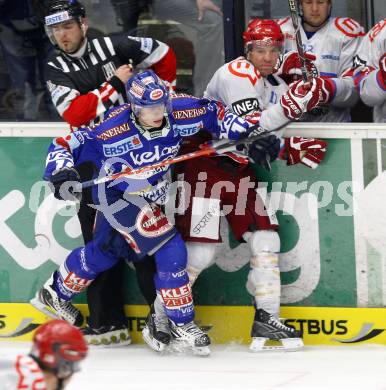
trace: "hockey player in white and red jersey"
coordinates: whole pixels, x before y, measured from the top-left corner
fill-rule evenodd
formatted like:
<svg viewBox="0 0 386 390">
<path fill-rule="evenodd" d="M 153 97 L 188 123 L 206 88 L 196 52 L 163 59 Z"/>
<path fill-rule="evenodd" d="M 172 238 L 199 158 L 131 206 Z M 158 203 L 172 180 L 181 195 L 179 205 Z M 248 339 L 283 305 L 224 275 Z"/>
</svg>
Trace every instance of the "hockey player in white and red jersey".
<svg viewBox="0 0 386 390">
<path fill-rule="evenodd" d="M 300 12 L 299 19 L 300 31 L 304 50 L 309 56 L 313 63 L 309 66 L 328 82 L 333 92 L 328 108 L 317 110 L 301 119 L 305 121 L 328 122 L 351 122 L 350 108 L 354 106 L 358 100 L 358 94 L 351 79 L 353 60 L 361 40 L 365 34 L 362 26 L 352 18 L 338 17 L 331 17 L 332 0 L 300 0 Z M 285 52 L 296 51 L 295 33 L 291 18 L 287 17 L 278 21 L 285 37 Z M 300 68 L 297 54 L 286 54 L 281 70 L 283 76 L 293 76 L 293 71 L 289 74 L 289 70 L 293 68 L 296 62 Z"/>
<path fill-rule="evenodd" d="M 179 183 L 184 183 L 178 195 L 178 213 L 176 217 L 176 225 L 187 246 L 188 252 L 188 274 L 192 284 L 201 272 L 213 264 L 217 243 L 222 241 L 219 232 L 221 210 L 225 212 L 227 220 L 237 240 L 247 242 L 252 252 L 246 290 L 254 297 L 255 313 L 251 333 L 252 339 L 251 350 L 256 351 L 268 349 L 266 343 L 268 339 L 281 341 L 277 348 L 286 349 L 297 349 L 303 347 L 302 334 L 291 327 L 286 326 L 279 320 L 280 298 L 280 282 L 279 261 L 280 241 L 276 217 L 265 210 L 264 204 L 256 192 L 258 184 L 252 166 L 238 156 L 223 156 L 219 157 L 195 159 L 194 163 L 180 163 L 174 169 Z M 322 79 L 317 78 L 310 80 L 310 85 L 306 85 L 300 80 L 289 87 L 282 79 L 274 74 L 282 53 L 283 35 L 277 23 L 272 20 L 253 20 L 244 35 L 246 58 L 240 58 L 224 65 L 215 73 L 206 90 L 205 97 L 218 100 L 251 122 L 258 123 L 264 128 L 272 130 L 286 124 L 291 120 L 299 119 L 304 113 L 313 109 L 322 101 L 328 102 L 328 92 Z M 270 162 L 277 157 L 280 148 L 279 133 L 272 132 L 269 136 L 262 139 L 249 154 L 255 164 L 270 169 Z M 326 144 L 322 141 L 312 139 L 313 149 L 297 152 L 298 161 L 304 157 L 310 164 L 323 157 Z M 202 142 L 191 137 L 186 151 L 196 148 L 196 144 Z"/>
<path fill-rule="evenodd" d="M 32 348 L 29 354 L 21 354 L 7 358 L 3 355 L 0 360 L 0 377 L 1 389 L 6 390 L 14 390 L 18 389 L 31 390 L 61 390 L 66 387 L 75 372 L 79 371 L 79 363 L 86 357 L 88 348 L 83 336 L 80 330 L 63 320 L 52 320 L 40 326 L 36 331 L 33 337 L 33 343 Z"/>
<path fill-rule="evenodd" d="M 298 84 L 292 84 L 290 89 L 286 82 L 276 73 L 282 61 L 283 35 L 279 26 L 275 21 L 254 19 L 249 24 L 243 35 L 246 54 L 247 58 L 239 58 L 219 68 L 210 81 L 205 92 L 204 96 L 221 101 L 225 105 L 231 107 L 234 112 L 245 117 L 251 122 L 258 123 L 264 128 L 270 130 L 278 128 L 292 121 L 301 120 L 312 110 L 296 100 Z M 288 165 L 300 163 L 315 169 L 324 157 L 326 149 L 326 142 L 315 139 L 298 137 L 292 137 L 285 140 L 285 143 L 280 154 L 280 158 L 285 159 Z M 319 101 L 316 106 L 327 107 L 334 93 L 333 85 L 323 78 L 315 78 L 317 91 L 313 92 L 315 96 L 320 93 Z M 288 61 L 285 68 L 287 73 L 291 74 L 291 79 L 298 70 L 298 62 Z M 262 48 L 256 47 L 252 50 L 255 43 L 265 41 L 266 46 Z M 275 66 L 271 66 L 272 57 L 276 62 Z M 269 42 L 275 42 L 278 44 L 269 46 Z M 268 52 L 264 55 L 264 50 Z"/>
<path fill-rule="evenodd" d="M 383 19 L 374 26 L 363 39 L 359 48 L 358 53 L 355 59 L 355 64 L 357 67 L 354 72 L 354 80 L 360 94 L 361 98 L 366 105 L 374 107 L 373 112 L 374 122 L 381 123 L 386 123 L 386 19 Z"/>
</svg>

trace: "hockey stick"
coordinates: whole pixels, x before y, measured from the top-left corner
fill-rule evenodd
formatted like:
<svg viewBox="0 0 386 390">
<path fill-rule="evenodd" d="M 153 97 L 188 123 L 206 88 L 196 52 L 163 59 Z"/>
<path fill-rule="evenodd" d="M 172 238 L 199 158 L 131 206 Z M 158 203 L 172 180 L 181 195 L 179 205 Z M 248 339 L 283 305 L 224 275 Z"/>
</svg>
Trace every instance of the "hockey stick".
<svg viewBox="0 0 386 390">
<path fill-rule="evenodd" d="M 306 62 L 306 58 L 304 52 L 301 35 L 299 23 L 298 18 L 298 5 L 297 0 L 288 0 L 289 8 L 293 26 L 295 31 L 295 34 L 297 50 L 299 57 L 301 65 L 302 78 L 305 83 L 309 81 L 309 75 L 307 69 Z"/>
<path fill-rule="evenodd" d="M 178 156 L 153 164 L 133 169 L 128 167 L 124 171 L 110 175 L 93 179 L 79 184 L 82 189 L 108 182 L 121 177 L 140 174 L 173 164 L 192 159 L 205 156 L 210 156 L 224 153 L 236 150 L 237 146 L 243 144 L 249 144 L 271 133 L 279 131 L 287 125 L 287 123 L 277 128 L 266 131 L 251 137 L 241 139 L 234 141 L 230 141 L 226 139 L 210 142 L 200 145 L 201 149 L 182 155 Z M 256 130 L 260 127 L 256 126 Z M 80 188 L 76 189 L 80 191 Z"/>
</svg>

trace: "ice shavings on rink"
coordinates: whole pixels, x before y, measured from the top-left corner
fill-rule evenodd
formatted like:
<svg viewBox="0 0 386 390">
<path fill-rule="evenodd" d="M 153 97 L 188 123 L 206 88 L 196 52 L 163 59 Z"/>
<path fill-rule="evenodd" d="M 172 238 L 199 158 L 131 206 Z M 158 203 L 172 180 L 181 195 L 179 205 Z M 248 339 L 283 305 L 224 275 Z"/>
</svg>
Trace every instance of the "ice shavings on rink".
<svg viewBox="0 0 386 390">
<path fill-rule="evenodd" d="M 113 348 L 91 348 L 89 356 L 82 366 L 82 371 L 75 376 L 67 390 L 111 390 L 243 390 L 304 389 L 343 390 L 349 389 L 386 390 L 386 346 L 353 346 L 339 347 L 313 346 L 297 352 L 274 352 L 250 353 L 246 345 L 220 345 L 212 347 L 212 355 L 206 358 L 183 355 L 159 355 L 143 345 L 132 345 L 127 347 Z M 26 352 L 29 348 L 29 343 L 13 342 L 0 342 L 0 354 Z"/>
</svg>

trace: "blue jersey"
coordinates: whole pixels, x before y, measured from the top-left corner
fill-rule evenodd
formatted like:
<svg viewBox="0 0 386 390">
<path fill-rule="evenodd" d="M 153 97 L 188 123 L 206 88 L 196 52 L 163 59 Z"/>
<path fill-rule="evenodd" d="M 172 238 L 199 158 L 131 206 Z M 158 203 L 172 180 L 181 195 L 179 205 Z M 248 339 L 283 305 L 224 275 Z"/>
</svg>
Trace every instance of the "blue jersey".
<svg viewBox="0 0 386 390">
<path fill-rule="evenodd" d="M 49 181 L 54 171 L 64 167 L 75 167 L 85 161 L 93 162 L 100 176 L 116 173 L 128 168 L 137 168 L 161 162 L 174 157 L 178 154 L 182 139 L 203 130 L 211 132 L 215 138 L 238 139 L 240 135 L 248 130 L 249 123 L 225 109 L 217 102 L 205 99 L 200 99 L 185 95 L 173 95 L 172 100 L 172 113 L 165 114 L 163 125 L 156 129 L 146 130 L 137 123 L 129 104 L 121 105 L 107 112 L 104 121 L 97 126 L 86 130 L 79 130 L 64 137 L 56 138 L 49 148 L 44 176 Z M 122 179 L 117 180 L 113 187 L 120 192 L 128 191 L 137 193 L 155 202 L 162 203 L 166 196 L 168 185 L 165 175 L 171 166 L 164 166 L 135 176 L 132 180 Z"/>
</svg>

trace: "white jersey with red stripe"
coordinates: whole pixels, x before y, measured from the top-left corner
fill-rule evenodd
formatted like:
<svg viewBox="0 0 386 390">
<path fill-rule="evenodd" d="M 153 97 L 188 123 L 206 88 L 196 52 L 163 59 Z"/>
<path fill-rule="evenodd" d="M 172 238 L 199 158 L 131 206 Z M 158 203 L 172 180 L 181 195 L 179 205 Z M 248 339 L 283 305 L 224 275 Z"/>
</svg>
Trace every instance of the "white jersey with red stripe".
<svg viewBox="0 0 386 390">
<path fill-rule="evenodd" d="M 304 120 L 310 121 L 327 122 L 345 122 L 350 121 L 350 108 L 358 101 L 358 94 L 354 86 L 350 71 L 352 70 L 353 60 L 359 45 L 362 37 L 365 35 L 363 27 L 357 22 L 350 18 L 340 18 L 330 17 L 326 24 L 317 31 L 308 39 L 306 34 L 302 26 L 301 19 L 299 18 L 300 31 L 304 50 L 315 55 L 316 59 L 314 62 L 319 72 L 320 76 L 331 78 L 337 86 L 336 93 L 332 100 L 329 111 L 324 116 L 317 116 L 307 115 Z M 278 21 L 285 37 L 285 52 L 292 51 L 297 51 L 296 47 L 295 32 L 293 27 L 291 18 L 287 17 Z"/>
<path fill-rule="evenodd" d="M 256 123 L 268 130 L 272 130 L 281 126 L 289 121 L 285 115 L 279 102 L 280 98 L 288 89 L 286 83 L 279 77 L 275 75 L 271 75 L 267 77 L 262 77 L 257 69 L 252 63 L 242 57 L 225 64 L 217 70 L 210 81 L 204 94 L 204 97 L 220 101 L 226 106 L 232 109 L 234 113 Z"/>
<path fill-rule="evenodd" d="M 46 385 L 43 373 L 36 362 L 30 356 L 24 355 L 16 355 L 18 356 L 6 357 L 2 356 L 0 359 L 0 377 L 1 389 L 6 390 L 15 390 L 19 389 L 28 390 L 46 390 Z"/>
<path fill-rule="evenodd" d="M 365 104 L 374 107 L 373 115 L 374 117 L 374 122 L 381 123 L 386 122 L 386 86 L 381 77 L 381 73 L 379 69 L 379 61 L 386 51 L 386 18 L 376 24 L 367 34 L 363 39 L 358 50 L 356 61 L 357 68 L 354 73 L 354 78 L 359 90 L 361 98 Z"/>
</svg>

